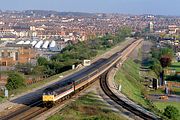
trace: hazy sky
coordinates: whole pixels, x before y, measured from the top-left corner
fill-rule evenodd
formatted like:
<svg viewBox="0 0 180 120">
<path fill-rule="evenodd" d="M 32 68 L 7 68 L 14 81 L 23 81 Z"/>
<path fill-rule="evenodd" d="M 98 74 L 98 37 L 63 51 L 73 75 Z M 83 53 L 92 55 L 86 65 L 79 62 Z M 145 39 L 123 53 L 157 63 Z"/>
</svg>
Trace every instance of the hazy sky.
<svg viewBox="0 0 180 120">
<path fill-rule="evenodd" d="M 180 17 L 180 0 L 1 0 L 0 7 L 0 9 L 5 10 L 27 10 L 31 9 L 46 10 L 53 10 L 60 11 L 60 12 L 64 11 L 69 12 L 67 11 L 78 12 L 95 12 L 114 13 L 121 13 L 140 14 L 151 14 L 170 15 L 179 15 Z"/>
</svg>

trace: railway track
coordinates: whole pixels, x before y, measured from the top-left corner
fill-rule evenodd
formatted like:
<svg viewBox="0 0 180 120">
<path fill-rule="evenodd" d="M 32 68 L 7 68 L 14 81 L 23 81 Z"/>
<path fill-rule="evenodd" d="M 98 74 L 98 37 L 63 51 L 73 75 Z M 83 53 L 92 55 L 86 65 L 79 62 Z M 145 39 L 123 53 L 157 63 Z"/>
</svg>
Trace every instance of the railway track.
<svg viewBox="0 0 180 120">
<path fill-rule="evenodd" d="M 141 111 L 130 105 L 124 101 L 122 100 L 113 93 L 110 89 L 108 85 L 106 77 L 107 77 L 107 73 L 109 72 L 107 72 L 103 74 L 100 79 L 100 84 L 102 89 L 105 93 L 105 94 L 111 98 L 111 99 L 124 108 L 138 116 L 143 119 L 148 120 L 162 120 L 158 118 L 157 118 L 154 116 L 149 115 L 144 112 Z"/>
<path fill-rule="evenodd" d="M 48 108 L 44 108 L 43 105 L 42 101 L 40 100 L 36 102 L 29 105 L 25 107 L 23 107 L 14 112 L 10 114 L 0 118 L 0 120 L 27 120 L 31 119 L 44 112 L 47 110 L 48 110 Z"/>
</svg>

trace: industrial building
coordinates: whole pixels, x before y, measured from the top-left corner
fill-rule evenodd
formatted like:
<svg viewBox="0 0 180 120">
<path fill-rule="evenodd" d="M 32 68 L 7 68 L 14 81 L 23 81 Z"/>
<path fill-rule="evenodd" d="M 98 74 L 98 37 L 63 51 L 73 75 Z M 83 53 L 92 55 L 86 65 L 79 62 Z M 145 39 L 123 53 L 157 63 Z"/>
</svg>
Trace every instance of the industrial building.
<svg viewBox="0 0 180 120">
<path fill-rule="evenodd" d="M 5 46 L 0 48 L 0 66 L 12 66 L 17 64 L 18 63 L 22 64 L 25 63 L 30 63 L 35 60 L 37 56 L 36 52 L 37 51 L 30 46 L 31 45 L 27 45 L 23 44 L 25 45 L 12 44 L 8 44 Z"/>
</svg>

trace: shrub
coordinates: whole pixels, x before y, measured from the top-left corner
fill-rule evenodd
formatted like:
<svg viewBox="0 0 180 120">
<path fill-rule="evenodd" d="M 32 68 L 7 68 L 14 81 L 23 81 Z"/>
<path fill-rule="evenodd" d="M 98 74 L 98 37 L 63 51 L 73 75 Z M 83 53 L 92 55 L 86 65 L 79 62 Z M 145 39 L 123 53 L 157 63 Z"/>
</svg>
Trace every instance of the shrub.
<svg viewBox="0 0 180 120">
<path fill-rule="evenodd" d="M 11 73 L 10 73 L 8 77 L 6 86 L 8 90 L 13 90 L 19 88 L 23 86 L 25 86 L 25 80 L 22 75 L 18 74 L 20 73 L 13 72 Z"/>
<path fill-rule="evenodd" d="M 179 112 L 177 108 L 173 106 L 169 105 L 164 109 L 164 113 L 163 114 L 170 119 L 174 120 L 178 120 L 177 119 L 179 115 Z"/>
</svg>

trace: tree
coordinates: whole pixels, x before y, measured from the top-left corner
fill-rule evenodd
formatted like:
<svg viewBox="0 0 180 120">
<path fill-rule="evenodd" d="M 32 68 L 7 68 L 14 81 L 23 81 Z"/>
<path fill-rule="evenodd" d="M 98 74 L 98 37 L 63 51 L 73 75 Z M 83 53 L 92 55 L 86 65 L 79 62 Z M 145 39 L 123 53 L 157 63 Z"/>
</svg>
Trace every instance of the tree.
<svg viewBox="0 0 180 120">
<path fill-rule="evenodd" d="M 13 90 L 19 88 L 23 86 L 25 86 L 25 80 L 22 75 L 18 74 L 20 73 L 13 72 L 11 73 L 10 73 L 8 77 L 6 86 L 8 90 Z"/>
<path fill-rule="evenodd" d="M 45 75 L 44 72 L 46 71 L 46 67 L 44 66 L 37 66 L 33 68 L 32 73 L 34 75 L 40 76 L 44 76 Z"/>
<path fill-rule="evenodd" d="M 160 57 L 166 56 L 170 56 L 168 57 L 172 59 L 174 54 L 172 49 L 168 48 L 163 48 L 157 49 L 158 48 L 152 50 L 152 57 L 157 59 L 159 60 L 162 58 Z"/>
<path fill-rule="evenodd" d="M 164 68 L 168 66 L 170 66 L 171 62 L 172 61 L 170 57 L 166 55 L 167 56 L 162 56 L 160 59 L 161 66 Z"/>
<path fill-rule="evenodd" d="M 131 36 L 131 32 L 132 32 L 131 28 L 127 27 L 123 27 L 119 29 L 116 35 L 117 36 L 116 41 L 119 42 L 123 40 L 127 37 L 130 37 Z"/>
<path fill-rule="evenodd" d="M 33 67 L 32 64 L 28 63 L 22 64 L 18 63 L 15 67 L 15 70 L 19 72 L 21 72 L 27 75 L 29 75 L 32 71 Z"/>
<path fill-rule="evenodd" d="M 164 109 L 164 113 L 163 114 L 170 119 L 175 120 L 177 120 L 179 115 L 179 112 L 177 108 L 173 106 L 169 105 Z"/>
<path fill-rule="evenodd" d="M 174 53 L 172 49 L 165 47 L 167 48 L 162 48 L 160 49 L 160 53 L 159 58 L 163 57 L 164 56 L 170 56 L 168 57 L 172 59 L 174 55 Z"/>
<path fill-rule="evenodd" d="M 41 66 L 47 64 L 48 62 L 48 60 L 47 59 L 43 57 L 39 57 L 37 61 L 39 63 L 37 64 Z"/>
<path fill-rule="evenodd" d="M 152 69 L 156 74 L 158 77 L 162 71 L 162 67 L 159 61 L 160 60 L 158 60 L 155 58 L 154 58 L 150 61 L 152 65 L 151 66 Z"/>
<path fill-rule="evenodd" d="M 158 59 L 159 60 L 161 56 L 160 55 L 160 50 L 156 48 L 153 48 L 151 52 L 152 56 L 152 58 Z"/>
<path fill-rule="evenodd" d="M 54 70 L 49 68 L 47 68 L 44 73 L 46 74 L 46 77 L 48 77 L 56 74 Z"/>
</svg>

